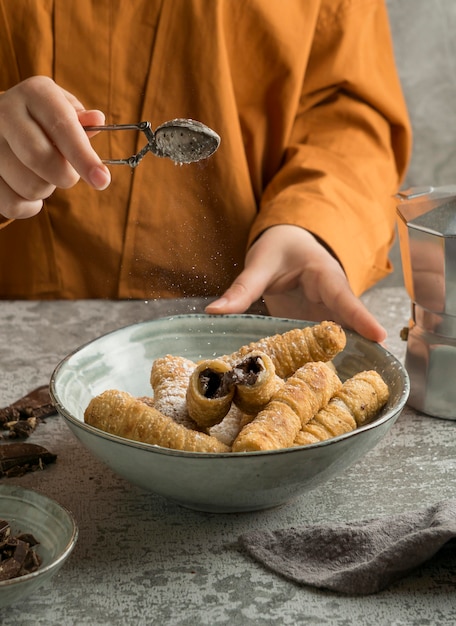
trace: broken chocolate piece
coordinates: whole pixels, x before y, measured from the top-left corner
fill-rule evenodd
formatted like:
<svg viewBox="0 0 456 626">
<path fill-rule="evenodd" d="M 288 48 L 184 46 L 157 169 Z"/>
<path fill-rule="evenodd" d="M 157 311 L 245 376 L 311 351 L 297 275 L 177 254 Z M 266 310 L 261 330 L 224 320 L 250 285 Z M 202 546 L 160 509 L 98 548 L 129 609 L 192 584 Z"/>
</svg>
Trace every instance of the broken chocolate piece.
<svg viewBox="0 0 456 626">
<path fill-rule="evenodd" d="M 24 439 L 29 437 L 31 433 L 35 430 L 39 422 L 39 420 L 35 417 L 31 417 L 26 419 L 21 419 L 5 423 L 2 427 L 6 430 L 9 430 L 9 434 L 8 438 L 13 439 Z"/>
<path fill-rule="evenodd" d="M 0 547 L 0 581 L 8 580 L 20 576 L 36 571 L 41 564 L 41 557 L 32 549 L 39 543 L 31 533 L 23 533 L 16 536 L 12 535 L 9 523 L 5 520 L 0 520 L 0 529 L 3 538 Z"/>
<path fill-rule="evenodd" d="M 8 477 L 15 476 L 20 476 L 28 472 L 44 469 L 47 465 L 56 461 L 57 455 L 53 454 L 43 447 L 36 444 L 24 443 L 9 443 L 7 444 L 0 444 L 0 477 L 4 476 Z"/>
<path fill-rule="evenodd" d="M 5 423 L 33 417 L 40 419 L 47 417 L 56 413 L 55 407 L 52 403 L 48 385 L 43 385 L 36 388 L 21 398 L 9 405 L 0 409 L 0 425 Z"/>
</svg>

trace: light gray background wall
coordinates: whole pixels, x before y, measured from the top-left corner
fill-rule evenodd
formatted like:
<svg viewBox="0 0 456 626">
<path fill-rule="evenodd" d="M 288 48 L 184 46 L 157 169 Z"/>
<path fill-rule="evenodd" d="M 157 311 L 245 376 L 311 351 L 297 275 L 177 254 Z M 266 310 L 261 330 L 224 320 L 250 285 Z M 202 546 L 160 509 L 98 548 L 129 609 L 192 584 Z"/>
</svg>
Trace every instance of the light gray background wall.
<svg viewBox="0 0 456 626">
<path fill-rule="evenodd" d="M 456 0 L 387 0 L 397 65 L 410 115 L 414 136 L 412 159 L 403 187 L 427 185 L 434 186 L 456 184 Z M 394 274 L 381 282 L 383 286 L 402 284 L 402 273 L 399 248 L 397 241 L 390 255 L 395 269 Z"/>
<path fill-rule="evenodd" d="M 414 146 L 412 160 L 406 181 L 408 185 L 439 185 L 456 183 L 456 0 L 387 0 L 388 7 L 397 63 L 414 130 Z"/>
</svg>

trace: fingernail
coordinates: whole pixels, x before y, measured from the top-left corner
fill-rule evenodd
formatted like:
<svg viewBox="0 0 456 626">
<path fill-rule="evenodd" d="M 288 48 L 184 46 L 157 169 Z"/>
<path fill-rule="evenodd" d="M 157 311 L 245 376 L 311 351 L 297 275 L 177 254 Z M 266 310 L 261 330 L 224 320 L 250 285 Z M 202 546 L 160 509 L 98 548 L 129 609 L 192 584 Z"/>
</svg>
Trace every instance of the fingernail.
<svg viewBox="0 0 456 626">
<path fill-rule="evenodd" d="M 111 177 L 108 167 L 104 166 L 96 166 L 91 170 L 89 175 L 89 179 L 93 187 L 98 190 L 102 190 L 106 189 L 109 185 L 111 181 Z"/>
</svg>

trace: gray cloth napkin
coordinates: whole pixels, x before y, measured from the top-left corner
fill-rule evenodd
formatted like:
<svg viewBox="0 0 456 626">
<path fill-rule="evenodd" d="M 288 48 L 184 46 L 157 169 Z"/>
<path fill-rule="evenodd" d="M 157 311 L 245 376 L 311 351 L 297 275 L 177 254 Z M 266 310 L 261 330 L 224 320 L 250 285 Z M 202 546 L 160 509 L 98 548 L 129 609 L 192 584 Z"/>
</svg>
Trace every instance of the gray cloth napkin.
<svg viewBox="0 0 456 626">
<path fill-rule="evenodd" d="M 298 583 L 354 595 L 365 595 L 377 592 L 404 576 L 436 554 L 442 547 L 456 537 L 456 500 L 446 500 L 416 511 L 385 517 L 345 523 L 327 523 L 272 531 L 264 530 L 251 531 L 240 536 L 241 546 L 254 558 L 271 570 Z"/>
</svg>

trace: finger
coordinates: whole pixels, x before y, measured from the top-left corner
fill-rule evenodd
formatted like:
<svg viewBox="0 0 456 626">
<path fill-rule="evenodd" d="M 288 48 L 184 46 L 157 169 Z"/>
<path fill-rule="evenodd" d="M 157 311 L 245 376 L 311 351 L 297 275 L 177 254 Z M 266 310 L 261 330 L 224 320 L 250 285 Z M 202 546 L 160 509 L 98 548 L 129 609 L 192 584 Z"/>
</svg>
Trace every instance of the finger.
<svg viewBox="0 0 456 626">
<path fill-rule="evenodd" d="M 329 309 L 333 311 L 337 311 L 343 325 L 354 330 L 366 338 L 376 342 L 381 342 L 385 340 L 387 332 L 384 328 L 368 310 L 365 306 L 353 293 L 348 285 L 343 283 L 338 286 L 336 293 L 334 290 L 334 284 L 331 285 L 329 293 L 323 291 L 322 296 L 322 303 Z"/>
<path fill-rule="evenodd" d="M 48 111 L 41 111 L 38 120 L 47 130 L 49 138 L 59 151 L 62 156 L 69 162 L 77 173 L 87 182 L 98 189 L 105 189 L 110 183 L 110 172 L 92 147 L 89 138 L 80 121 L 77 111 L 70 107 L 66 107 L 62 106 L 61 114 L 57 115 Z"/>
<path fill-rule="evenodd" d="M 205 310 L 208 314 L 218 314 L 241 313 L 247 309 L 262 296 L 269 279 L 269 274 L 257 271 L 254 267 L 249 266 L 249 268 L 244 270 L 224 293 L 221 297 L 208 305 Z"/>
<path fill-rule="evenodd" d="M 383 342 L 387 336 L 386 330 L 359 300 L 357 301 L 358 307 L 353 310 L 351 318 L 351 327 L 361 335 L 370 340 L 379 343 Z"/>
<path fill-rule="evenodd" d="M 74 106 L 83 106 L 73 98 L 69 100 L 65 92 L 55 85 L 51 79 L 29 80 L 26 85 L 27 97 L 18 98 L 18 110 L 12 123 L 3 126 L 3 133 L 12 150 L 23 163 L 27 167 L 49 183 L 65 188 L 72 186 L 80 175 L 93 186 L 99 189 L 105 188 L 109 184 L 110 178 L 109 171 L 91 146 L 90 141 L 79 120 L 77 111 Z"/>
<path fill-rule="evenodd" d="M 88 126 L 100 126 L 104 125 L 106 120 L 105 115 L 102 111 L 95 109 L 91 109 L 87 110 L 74 95 L 63 89 L 62 90 L 65 96 L 75 109 L 80 123 L 83 127 Z M 96 135 L 101 131 L 85 131 L 90 138 Z"/>
<path fill-rule="evenodd" d="M 88 126 L 101 126 L 105 124 L 105 117 L 104 113 L 98 110 L 80 110 L 82 111 L 77 111 L 78 117 L 80 123 L 83 127 Z M 101 131 L 89 131 L 85 130 L 86 134 L 90 138 L 98 134 Z"/>
<path fill-rule="evenodd" d="M 0 178 L 0 212 L 3 217 L 10 219 L 23 219 L 32 217 L 38 213 L 42 209 L 43 201 L 41 200 L 30 201 L 23 198 L 17 194 Z"/>
<path fill-rule="evenodd" d="M 6 142 L 0 140 L 0 175 L 6 185 L 22 200 L 34 202 L 49 197 L 55 189 L 55 186 L 45 181 L 30 170 L 18 159 Z"/>
<path fill-rule="evenodd" d="M 336 313 L 331 311 L 322 304 L 316 304 L 308 301 L 299 294 L 294 295 L 290 294 L 284 295 L 264 295 L 264 300 L 269 314 L 278 317 L 285 317 L 295 319 L 314 321 L 331 320 L 336 322 L 342 324 L 342 320 Z"/>
</svg>

